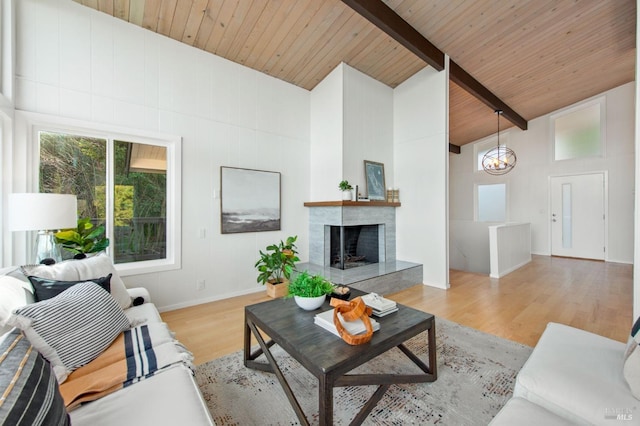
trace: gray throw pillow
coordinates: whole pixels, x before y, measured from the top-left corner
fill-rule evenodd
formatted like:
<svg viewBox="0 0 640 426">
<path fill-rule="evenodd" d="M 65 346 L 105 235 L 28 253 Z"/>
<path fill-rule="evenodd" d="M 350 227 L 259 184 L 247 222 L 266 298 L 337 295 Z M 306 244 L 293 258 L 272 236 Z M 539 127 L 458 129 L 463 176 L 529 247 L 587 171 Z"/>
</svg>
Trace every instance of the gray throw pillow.
<svg viewBox="0 0 640 426">
<path fill-rule="evenodd" d="M 94 282 L 85 282 L 71 287 L 53 298 L 25 306 L 16 310 L 7 322 L 23 331 L 33 346 L 51 363 L 59 383 L 63 383 L 71 372 L 93 360 L 105 350 L 123 330 L 130 328 L 130 323 L 123 311 L 110 294 Z"/>
<path fill-rule="evenodd" d="M 36 426 L 45 425 L 70 425 L 70 420 L 60 393 L 57 381 L 49 363 L 36 351 L 18 329 L 14 329 L 0 341 L 0 353 L 2 357 L 0 372 L 0 394 L 3 398 L 0 405 L 0 425 L 32 425 Z"/>
</svg>

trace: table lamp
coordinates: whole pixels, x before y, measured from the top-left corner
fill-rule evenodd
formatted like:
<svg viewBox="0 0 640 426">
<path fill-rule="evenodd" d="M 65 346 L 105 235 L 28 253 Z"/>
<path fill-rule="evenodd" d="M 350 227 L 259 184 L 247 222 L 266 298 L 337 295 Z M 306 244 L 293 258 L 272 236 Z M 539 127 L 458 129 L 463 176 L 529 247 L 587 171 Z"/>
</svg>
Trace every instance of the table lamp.
<svg viewBox="0 0 640 426">
<path fill-rule="evenodd" d="M 67 194 L 32 193 L 16 193 L 9 194 L 8 217 L 9 229 L 13 231 L 37 231 L 35 262 L 39 263 L 46 259 L 52 259 L 57 262 L 61 260 L 60 250 L 55 241 L 54 232 L 62 229 L 77 228 L 77 199 L 75 195 Z"/>
</svg>

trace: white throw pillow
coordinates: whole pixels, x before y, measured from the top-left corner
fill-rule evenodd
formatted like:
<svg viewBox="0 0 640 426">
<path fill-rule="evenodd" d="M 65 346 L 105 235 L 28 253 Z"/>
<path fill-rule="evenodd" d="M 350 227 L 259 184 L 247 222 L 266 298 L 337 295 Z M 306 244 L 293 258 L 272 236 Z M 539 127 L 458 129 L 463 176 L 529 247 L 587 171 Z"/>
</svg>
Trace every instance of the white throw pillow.
<svg viewBox="0 0 640 426">
<path fill-rule="evenodd" d="M 102 277 L 112 274 L 110 283 L 111 287 L 111 294 L 116 300 L 122 309 L 126 309 L 130 307 L 132 303 L 131 298 L 127 291 L 123 281 L 119 276 L 110 258 L 105 252 L 98 255 L 79 260 L 68 260 L 52 265 L 28 265 L 22 267 L 23 273 L 27 276 L 33 276 L 52 279 L 62 281 L 71 281 L 90 280 L 98 277 Z"/>
<path fill-rule="evenodd" d="M 632 328 L 625 353 L 623 368 L 623 375 L 629 386 L 632 394 L 636 399 L 640 399 L 640 322 L 640 318 L 638 318 Z"/>
<path fill-rule="evenodd" d="M 118 337 L 121 332 L 130 328 L 130 323 L 120 306 L 106 290 L 91 281 L 74 285 L 53 298 L 18 308 L 6 322 L 21 329 L 34 347 L 51 363 L 59 383 L 63 383 L 71 372 L 95 359 L 99 355 Z"/>
</svg>

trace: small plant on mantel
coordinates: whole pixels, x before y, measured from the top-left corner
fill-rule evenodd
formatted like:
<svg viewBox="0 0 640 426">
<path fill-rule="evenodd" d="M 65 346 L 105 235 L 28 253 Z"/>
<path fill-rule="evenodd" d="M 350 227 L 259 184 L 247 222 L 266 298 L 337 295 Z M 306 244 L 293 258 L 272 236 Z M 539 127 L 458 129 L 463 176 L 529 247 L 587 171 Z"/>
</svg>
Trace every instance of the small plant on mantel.
<svg viewBox="0 0 640 426">
<path fill-rule="evenodd" d="M 290 236 L 284 241 L 281 240 L 278 244 L 272 244 L 266 247 L 265 251 L 260 250 L 260 257 L 255 265 L 258 271 L 257 282 L 267 286 L 267 294 L 273 298 L 281 297 L 287 294 L 287 283 L 295 267 L 295 262 L 299 261 L 295 244 L 298 236 Z"/>
<path fill-rule="evenodd" d="M 339 184 L 339 189 L 342 191 L 349 191 L 353 189 L 352 185 L 346 180 L 342 180 Z"/>
</svg>

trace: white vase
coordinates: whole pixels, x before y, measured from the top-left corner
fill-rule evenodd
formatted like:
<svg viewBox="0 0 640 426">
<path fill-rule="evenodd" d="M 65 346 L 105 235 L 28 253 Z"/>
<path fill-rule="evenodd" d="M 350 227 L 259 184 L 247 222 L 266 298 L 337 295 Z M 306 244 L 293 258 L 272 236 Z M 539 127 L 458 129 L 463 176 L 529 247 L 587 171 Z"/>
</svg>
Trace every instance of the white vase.
<svg viewBox="0 0 640 426">
<path fill-rule="evenodd" d="M 297 305 L 301 308 L 309 311 L 314 310 L 320 307 L 324 302 L 326 298 L 326 294 L 318 297 L 306 297 L 294 296 L 294 299 Z"/>
<path fill-rule="evenodd" d="M 352 190 L 344 190 L 346 191 L 342 191 L 342 200 L 351 201 L 352 199 Z"/>
</svg>

